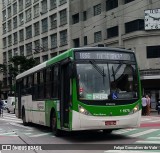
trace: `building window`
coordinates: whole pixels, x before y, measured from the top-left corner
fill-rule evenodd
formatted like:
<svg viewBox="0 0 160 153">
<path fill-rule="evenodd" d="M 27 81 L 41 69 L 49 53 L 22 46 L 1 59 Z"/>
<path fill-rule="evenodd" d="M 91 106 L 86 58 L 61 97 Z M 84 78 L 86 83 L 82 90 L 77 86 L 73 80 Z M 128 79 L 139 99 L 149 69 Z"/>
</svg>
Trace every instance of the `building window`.
<svg viewBox="0 0 160 153">
<path fill-rule="evenodd" d="M 52 35 L 51 36 L 51 48 L 56 48 L 57 46 L 57 33 Z"/>
<path fill-rule="evenodd" d="M 12 17 L 11 16 L 11 7 L 9 7 L 8 10 L 8 18 Z"/>
<path fill-rule="evenodd" d="M 75 47 L 80 47 L 80 42 L 79 38 L 75 38 L 77 39 L 73 39 L 74 48 Z"/>
<path fill-rule="evenodd" d="M 40 40 L 36 40 L 35 42 L 34 40 L 34 48 L 35 52 L 39 52 L 40 44 Z"/>
<path fill-rule="evenodd" d="M 24 56 L 24 46 L 20 46 L 19 51 L 20 49 L 20 56 Z"/>
<path fill-rule="evenodd" d="M 147 46 L 147 58 L 160 58 L 160 46 Z"/>
<path fill-rule="evenodd" d="M 135 0 L 124 0 L 124 4 L 129 3 Z"/>
<path fill-rule="evenodd" d="M 7 56 L 6 52 L 3 52 L 3 63 L 6 63 L 7 61 Z"/>
<path fill-rule="evenodd" d="M 28 43 L 27 45 L 26 43 L 26 54 L 27 56 L 32 55 L 32 43 Z"/>
<path fill-rule="evenodd" d="M 8 31 L 11 31 L 12 29 L 12 24 L 10 19 L 8 22 Z"/>
<path fill-rule="evenodd" d="M 107 38 L 110 38 L 118 36 L 118 26 L 116 26 L 114 27 L 108 28 L 107 31 Z"/>
<path fill-rule="evenodd" d="M 14 29 L 17 28 L 17 16 L 13 18 L 13 27 Z"/>
<path fill-rule="evenodd" d="M 87 36 L 84 36 L 84 46 L 88 44 Z"/>
<path fill-rule="evenodd" d="M 107 0 L 106 3 L 106 10 L 108 11 L 117 7 L 118 7 L 118 0 Z"/>
<path fill-rule="evenodd" d="M 3 21 L 7 20 L 6 19 L 6 10 L 5 10 L 2 12 L 3 16 Z"/>
<path fill-rule="evenodd" d="M 44 55 L 43 57 L 42 55 L 43 62 L 47 61 L 48 59 L 48 55 Z"/>
<path fill-rule="evenodd" d="M 87 19 L 87 11 L 84 11 L 83 14 L 83 21 L 86 21 Z"/>
<path fill-rule="evenodd" d="M 2 0 L 2 5 L 4 9 L 6 6 L 6 0 Z"/>
<path fill-rule="evenodd" d="M 74 25 L 75 24 L 79 22 L 79 13 L 78 13 L 74 15 L 72 15 L 72 19 Z"/>
<path fill-rule="evenodd" d="M 27 7 L 31 5 L 31 3 L 32 5 L 31 0 L 25 0 L 25 7 Z"/>
<path fill-rule="evenodd" d="M 8 53 L 8 59 L 9 61 L 12 57 L 12 50 L 9 50 Z"/>
<path fill-rule="evenodd" d="M 31 13 L 31 9 L 28 9 L 26 12 L 26 22 L 30 21 L 32 18 Z"/>
<path fill-rule="evenodd" d="M 59 0 L 59 5 L 62 5 L 66 3 L 68 1 L 66 0 Z"/>
<path fill-rule="evenodd" d="M 26 26 L 26 39 L 32 38 L 32 26 L 28 26 L 27 28 Z"/>
<path fill-rule="evenodd" d="M 34 6 L 34 16 L 35 18 L 39 16 L 39 4 L 38 4 Z"/>
<path fill-rule="evenodd" d="M 35 36 L 39 35 L 40 33 L 40 26 L 39 22 L 35 22 L 37 23 L 34 23 L 34 32 Z"/>
<path fill-rule="evenodd" d="M 14 3 L 13 6 L 13 15 L 17 14 L 17 3 Z"/>
<path fill-rule="evenodd" d="M 3 48 L 6 48 L 7 46 L 7 39 L 5 38 L 3 38 Z"/>
<path fill-rule="evenodd" d="M 140 30 L 144 30 L 144 20 L 142 19 L 137 19 L 139 20 L 135 20 L 130 22 L 125 23 L 125 32 L 128 33 Z"/>
<path fill-rule="evenodd" d="M 5 34 L 7 30 L 6 27 L 6 23 L 5 23 L 1 26 L 3 26 L 3 34 Z"/>
<path fill-rule="evenodd" d="M 19 13 L 19 25 L 23 25 L 24 23 L 24 17 L 22 12 L 20 15 Z"/>
<path fill-rule="evenodd" d="M 50 9 L 53 9 L 57 7 L 57 5 L 56 0 L 50 0 Z"/>
<path fill-rule="evenodd" d="M 18 56 L 18 48 L 14 48 L 13 50 L 14 56 Z"/>
<path fill-rule="evenodd" d="M 42 43 L 43 51 L 47 51 L 48 49 L 48 37 L 44 37 L 46 38 L 42 38 Z"/>
<path fill-rule="evenodd" d="M 42 20 L 42 33 L 49 31 L 48 30 L 48 18 L 46 18 Z"/>
<path fill-rule="evenodd" d="M 94 16 L 101 14 L 101 4 L 99 4 L 93 7 L 94 9 Z"/>
<path fill-rule="evenodd" d="M 23 0 L 19 0 L 19 11 L 22 11 L 23 9 Z"/>
<path fill-rule="evenodd" d="M 67 24 L 67 10 L 65 9 L 59 12 L 60 14 L 60 26 L 66 24 Z"/>
<path fill-rule="evenodd" d="M 19 31 L 19 38 L 20 42 L 23 41 L 24 41 L 24 30 L 23 29 Z"/>
<path fill-rule="evenodd" d="M 50 16 L 50 25 L 51 29 L 53 29 L 57 27 L 57 14 L 54 14 Z"/>
<path fill-rule="evenodd" d="M 18 42 L 17 33 L 16 31 L 13 35 L 14 39 L 14 44 L 17 44 Z"/>
<path fill-rule="evenodd" d="M 8 46 L 11 46 L 12 44 L 12 35 L 9 35 L 8 38 Z"/>
<path fill-rule="evenodd" d="M 67 44 L 67 30 L 63 30 L 65 31 L 61 31 L 60 34 L 60 46 L 68 45 Z"/>
<path fill-rule="evenodd" d="M 41 14 L 43 14 L 47 12 L 48 11 L 47 4 L 47 0 L 43 0 L 41 3 L 42 10 Z"/>
<path fill-rule="evenodd" d="M 94 42 L 96 43 L 102 41 L 102 35 L 100 30 L 99 32 L 95 32 L 94 35 Z"/>
</svg>

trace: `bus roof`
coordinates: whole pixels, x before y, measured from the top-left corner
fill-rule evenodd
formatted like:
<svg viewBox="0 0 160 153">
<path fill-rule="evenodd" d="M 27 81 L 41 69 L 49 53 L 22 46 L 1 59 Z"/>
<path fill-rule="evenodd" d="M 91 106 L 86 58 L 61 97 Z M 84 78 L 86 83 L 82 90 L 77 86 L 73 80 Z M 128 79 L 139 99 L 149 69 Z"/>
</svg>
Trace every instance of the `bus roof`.
<svg viewBox="0 0 160 153">
<path fill-rule="evenodd" d="M 22 73 L 16 76 L 16 80 L 28 75 L 37 71 L 44 68 L 45 67 L 53 64 L 54 63 L 59 62 L 59 61 L 64 59 L 68 57 L 73 57 L 74 59 L 73 55 L 73 52 L 76 51 L 86 51 L 84 50 L 91 51 L 95 51 L 99 50 L 103 51 L 104 50 L 116 51 L 129 52 L 127 53 L 131 52 L 130 53 L 132 52 L 133 54 L 133 51 L 125 49 L 119 48 L 102 47 L 101 47 L 83 47 L 79 48 L 73 48 L 64 52 L 63 53 L 56 56 L 50 59 L 49 60 L 42 63 Z"/>
</svg>

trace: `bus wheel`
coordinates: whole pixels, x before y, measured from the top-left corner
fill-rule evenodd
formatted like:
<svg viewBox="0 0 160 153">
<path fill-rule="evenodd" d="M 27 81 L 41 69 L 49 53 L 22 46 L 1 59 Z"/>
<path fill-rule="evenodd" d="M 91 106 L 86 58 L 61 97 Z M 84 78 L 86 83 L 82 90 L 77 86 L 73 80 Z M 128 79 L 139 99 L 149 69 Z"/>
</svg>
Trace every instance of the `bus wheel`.
<svg viewBox="0 0 160 153">
<path fill-rule="evenodd" d="M 25 109 L 22 109 L 22 117 L 23 125 L 26 126 L 27 124 L 25 114 Z"/>
<path fill-rule="evenodd" d="M 58 129 L 57 128 L 57 120 L 55 111 L 53 112 L 52 112 L 50 120 L 50 124 L 51 130 L 55 136 L 62 136 L 62 131 Z"/>
<path fill-rule="evenodd" d="M 103 130 L 104 135 L 105 134 L 108 134 L 112 133 L 113 130 L 109 129 L 105 129 L 107 130 Z"/>
</svg>

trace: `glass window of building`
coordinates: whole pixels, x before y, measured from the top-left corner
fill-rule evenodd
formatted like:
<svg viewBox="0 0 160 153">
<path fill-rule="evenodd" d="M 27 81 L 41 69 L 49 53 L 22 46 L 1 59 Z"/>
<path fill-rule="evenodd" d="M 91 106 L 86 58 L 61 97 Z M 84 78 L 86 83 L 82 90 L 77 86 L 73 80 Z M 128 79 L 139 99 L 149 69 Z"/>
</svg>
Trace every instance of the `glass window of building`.
<svg viewBox="0 0 160 153">
<path fill-rule="evenodd" d="M 39 22 L 35 22 L 37 23 L 34 23 L 34 35 L 36 36 L 40 34 L 40 26 Z"/>
<path fill-rule="evenodd" d="M 154 58 L 160 58 L 160 46 L 148 46 L 146 47 L 147 53 L 147 59 Z"/>
<path fill-rule="evenodd" d="M 17 14 L 17 2 L 13 4 L 13 15 Z"/>
<path fill-rule="evenodd" d="M 20 52 L 20 56 L 24 56 L 24 46 L 20 46 L 19 48 Z"/>
<path fill-rule="evenodd" d="M 57 1 L 55 0 L 50 0 L 50 9 L 53 9 L 57 7 Z"/>
<path fill-rule="evenodd" d="M 56 48 L 57 46 L 57 33 L 53 34 L 51 36 L 51 48 Z"/>
<path fill-rule="evenodd" d="M 19 39 L 20 43 L 22 41 L 24 41 L 24 30 L 23 29 L 19 31 Z"/>
<path fill-rule="evenodd" d="M 5 10 L 2 12 L 3 16 L 3 21 L 7 20 L 6 19 L 6 10 Z"/>
<path fill-rule="evenodd" d="M 4 9 L 6 6 L 6 0 L 2 0 L 2 5 Z"/>
<path fill-rule="evenodd" d="M 42 43 L 43 51 L 47 51 L 48 49 L 48 37 L 44 37 L 43 39 L 42 37 Z"/>
<path fill-rule="evenodd" d="M 48 10 L 47 4 L 47 0 L 42 0 L 41 5 L 42 10 L 41 13 L 42 14 L 46 13 Z"/>
<path fill-rule="evenodd" d="M 108 11 L 117 7 L 118 7 L 118 0 L 107 0 L 106 3 L 106 10 Z"/>
<path fill-rule="evenodd" d="M 68 45 L 67 44 L 67 40 L 68 42 L 67 38 L 68 40 L 67 35 L 67 30 L 64 30 L 60 32 L 60 46 Z"/>
<path fill-rule="evenodd" d="M 14 29 L 17 28 L 17 16 L 13 18 L 13 27 Z"/>
<path fill-rule="evenodd" d="M 34 17 L 38 17 L 39 15 L 39 4 L 38 4 L 34 6 Z"/>
<path fill-rule="evenodd" d="M 23 9 L 23 0 L 19 0 L 19 11 L 22 11 Z"/>
<path fill-rule="evenodd" d="M 50 16 L 50 25 L 51 29 L 57 28 L 57 14 L 56 13 Z"/>
<path fill-rule="evenodd" d="M 8 31 L 11 31 L 12 29 L 12 24 L 10 19 L 8 22 Z"/>
<path fill-rule="evenodd" d="M 23 25 L 24 24 L 24 20 L 23 11 L 20 15 L 19 13 L 19 25 Z"/>
<path fill-rule="evenodd" d="M 18 48 L 14 48 L 13 50 L 14 56 L 18 56 Z"/>
<path fill-rule="evenodd" d="M 8 46 L 11 46 L 12 44 L 12 35 L 9 35 L 8 38 Z"/>
<path fill-rule="evenodd" d="M 11 57 L 12 59 L 12 50 L 9 50 L 8 53 L 8 61 Z"/>
<path fill-rule="evenodd" d="M 35 53 L 40 51 L 40 40 L 39 39 L 35 41 L 34 42 L 34 47 Z"/>
<path fill-rule="evenodd" d="M 25 0 L 25 7 L 27 7 L 31 5 L 32 4 L 31 0 Z"/>
<path fill-rule="evenodd" d="M 8 18 L 12 17 L 11 16 L 11 7 L 12 6 L 8 7 Z"/>
<path fill-rule="evenodd" d="M 12 43 L 17 44 L 18 42 L 18 37 L 17 39 L 18 36 L 16 31 L 13 35 L 14 42 Z"/>
<path fill-rule="evenodd" d="M 7 53 L 5 52 L 3 52 L 3 63 L 6 63 L 7 61 Z"/>
<path fill-rule="evenodd" d="M 26 54 L 27 56 L 32 55 L 32 43 L 28 43 L 27 45 L 26 43 Z"/>
<path fill-rule="evenodd" d="M 4 38 L 3 39 L 3 48 L 6 48 L 7 46 L 7 41 L 6 37 Z"/>
<path fill-rule="evenodd" d="M 84 11 L 83 14 L 83 21 L 86 21 L 87 19 L 87 11 Z"/>
<path fill-rule="evenodd" d="M 107 38 L 110 38 L 118 36 L 118 26 L 116 26 L 114 27 L 108 28 L 107 31 Z"/>
<path fill-rule="evenodd" d="M 134 1 L 135 0 L 124 0 L 124 4 Z"/>
<path fill-rule="evenodd" d="M 48 59 L 48 55 L 44 55 L 43 57 L 42 55 L 43 62 L 47 61 Z"/>
<path fill-rule="evenodd" d="M 31 20 L 32 18 L 32 14 L 31 9 L 28 9 L 26 12 L 26 22 Z"/>
<path fill-rule="evenodd" d="M 49 31 L 48 30 L 48 18 L 46 18 L 42 20 L 42 33 Z"/>
<path fill-rule="evenodd" d="M 88 44 L 87 36 L 84 36 L 84 46 Z"/>
<path fill-rule="evenodd" d="M 94 42 L 96 43 L 102 41 L 102 35 L 101 31 L 97 31 L 99 32 L 95 32 L 94 35 Z"/>
<path fill-rule="evenodd" d="M 94 16 L 101 14 L 101 4 L 97 4 L 99 5 L 96 5 L 93 7 L 94 11 Z"/>
<path fill-rule="evenodd" d="M 67 10 L 65 9 L 59 12 L 60 14 L 60 26 L 66 24 L 67 24 Z"/>
<path fill-rule="evenodd" d="M 68 1 L 66 0 L 59 0 L 59 5 L 62 5 L 66 3 Z"/>
<path fill-rule="evenodd" d="M 32 26 L 28 26 L 27 28 L 26 26 L 26 39 L 28 39 L 32 37 Z"/>
<path fill-rule="evenodd" d="M 78 47 L 80 47 L 80 42 L 79 38 L 75 38 L 77 39 L 73 39 L 73 44 L 75 48 Z"/>
<path fill-rule="evenodd" d="M 72 15 L 72 20 L 73 24 L 75 24 L 79 22 L 79 13 Z"/>
<path fill-rule="evenodd" d="M 2 25 L 3 29 L 3 34 L 5 34 L 7 30 L 6 27 L 6 23 L 5 23 Z"/>
</svg>

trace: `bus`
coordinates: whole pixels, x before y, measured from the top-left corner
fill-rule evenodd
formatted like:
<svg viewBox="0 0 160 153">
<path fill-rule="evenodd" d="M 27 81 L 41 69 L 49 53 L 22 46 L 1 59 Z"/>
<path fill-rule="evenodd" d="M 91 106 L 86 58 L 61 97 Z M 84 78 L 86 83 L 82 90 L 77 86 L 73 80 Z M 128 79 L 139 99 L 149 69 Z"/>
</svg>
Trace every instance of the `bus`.
<svg viewBox="0 0 160 153">
<path fill-rule="evenodd" d="M 61 135 L 65 131 L 99 130 L 105 133 L 110 133 L 114 130 L 125 128 L 136 127 L 140 126 L 141 110 L 141 90 L 139 72 L 135 54 L 133 51 L 119 48 L 97 47 L 85 47 L 83 48 L 73 48 L 66 51 L 61 54 L 46 61 L 16 76 L 16 104 L 15 109 L 17 117 L 22 118 L 23 124 L 34 123 L 50 127 L 54 134 L 57 136 Z"/>
</svg>

